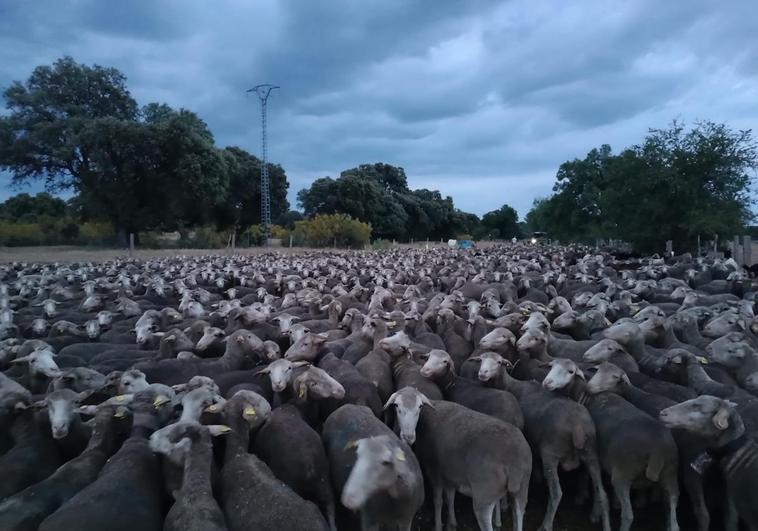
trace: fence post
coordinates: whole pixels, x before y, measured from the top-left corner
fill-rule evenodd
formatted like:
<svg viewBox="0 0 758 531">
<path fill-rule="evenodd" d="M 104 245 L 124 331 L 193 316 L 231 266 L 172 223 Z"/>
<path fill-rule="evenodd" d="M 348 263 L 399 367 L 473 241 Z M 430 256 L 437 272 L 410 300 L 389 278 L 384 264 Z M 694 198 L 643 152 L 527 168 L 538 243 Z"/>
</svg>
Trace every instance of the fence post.
<svg viewBox="0 0 758 531">
<path fill-rule="evenodd" d="M 134 250 L 135 246 L 134 241 L 134 233 L 130 233 L 129 238 L 129 256 L 132 257 L 133 255 Z"/>
<path fill-rule="evenodd" d="M 673 256 L 673 240 L 667 240 L 666 243 L 666 252 L 667 256 Z"/>
<path fill-rule="evenodd" d="M 734 236 L 732 243 L 732 257 L 738 264 L 742 265 L 743 256 L 741 252 L 740 245 L 740 240 L 739 236 Z"/>
<path fill-rule="evenodd" d="M 236 230 L 232 232 L 231 241 L 231 245 L 232 253 L 234 253 L 236 249 Z"/>
<path fill-rule="evenodd" d="M 289 239 L 289 247 L 292 248 L 293 246 L 293 236 L 294 235 L 290 234 Z"/>
<path fill-rule="evenodd" d="M 752 265 L 752 245 L 751 236 L 745 235 L 743 238 L 743 264 L 749 267 Z"/>
</svg>

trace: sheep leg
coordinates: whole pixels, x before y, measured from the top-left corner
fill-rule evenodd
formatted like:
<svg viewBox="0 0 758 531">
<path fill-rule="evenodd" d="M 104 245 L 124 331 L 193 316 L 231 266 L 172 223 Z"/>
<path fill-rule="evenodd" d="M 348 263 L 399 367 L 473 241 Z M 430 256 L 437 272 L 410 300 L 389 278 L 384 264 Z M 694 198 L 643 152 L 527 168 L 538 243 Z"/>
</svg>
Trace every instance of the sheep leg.
<svg viewBox="0 0 758 531">
<path fill-rule="evenodd" d="M 457 526 L 457 521 L 455 513 L 455 502 L 456 488 L 446 488 L 444 491 L 445 496 L 445 500 L 447 507 L 447 529 L 455 529 Z"/>
<path fill-rule="evenodd" d="M 361 527 L 362 531 L 378 531 L 379 529 L 378 524 L 372 523 L 369 519 L 365 511 L 361 511 L 360 515 L 361 517 Z"/>
<path fill-rule="evenodd" d="M 708 531 L 710 528 L 710 514 L 704 496 L 703 484 L 701 478 L 688 478 L 686 474 L 684 483 L 688 493 L 698 525 L 698 531 Z"/>
<path fill-rule="evenodd" d="M 326 503 L 324 508 L 326 513 L 328 523 L 331 531 L 337 531 L 336 522 L 336 512 L 335 505 L 333 501 Z"/>
<path fill-rule="evenodd" d="M 434 527 L 435 531 L 442 531 L 442 509 L 443 499 L 442 501 L 443 490 L 441 486 L 437 484 L 433 484 L 432 488 L 434 512 Z"/>
<path fill-rule="evenodd" d="M 512 506 L 513 526 L 513 531 L 523 531 L 523 521 L 528 500 L 529 479 L 524 479 L 519 492 L 514 494 L 513 507 Z"/>
<path fill-rule="evenodd" d="M 498 500 L 496 503 L 493 516 L 494 522 L 494 527 L 499 529 L 502 525 L 501 512 L 501 500 Z"/>
<path fill-rule="evenodd" d="M 591 517 L 592 522 L 602 521 L 603 531 L 611 531 L 609 512 L 609 502 L 602 480 L 602 475 L 598 461 L 593 460 L 587 462 L 586 466 L 594 488 L 593 507 Z"/>
<path fill-rule="evenodd" d="M 558 463 L 556 459 L 549 459 L 543 456 L 543 475 L 547 483 L 548 489 L 548 503 L 540 530 L 543 531 L 552 531 L 555 516 L 562 497 L 562 491 L 557 469 Z"/>
<path fill-rule="evenodd" d="M 732 497 L 727 496 L 725 511 L 725 531 L 738 531 L 739 521 L 739 515 L 737 510 L 731 498 Z"/>
<path fill-rule="evenodd" d="M 665 492 L 669 512 L 668 519 L 668 531 L 679 531 L 679 525 L 677 519 L 677 509 L 679 494 L 678 476 L 675 470 L 670 470 L 665 480 L 664 481 L 663 488 Z"/>
<path fill-rule="evenodd" d="M 631 486 L 629 480 L 625 478 L 619 478 L 615 473 L 612 477 L 612 483 L 616 497 L 621 507 L 621 516 L 620 531 L 628 531 L 631 527 L 634 518 L 633 514 L 633 510 L 630 497 L 630 490 Z"/>
<path fill-rule="evenodd" d="M 482 503 L 480 500 L 474 499 L 473 506 L 474 512 L 480 531 L 494 531 L 493 524 L 493 512 L 497 502 L 495 501 L 487 503 Z"/>
</svg>

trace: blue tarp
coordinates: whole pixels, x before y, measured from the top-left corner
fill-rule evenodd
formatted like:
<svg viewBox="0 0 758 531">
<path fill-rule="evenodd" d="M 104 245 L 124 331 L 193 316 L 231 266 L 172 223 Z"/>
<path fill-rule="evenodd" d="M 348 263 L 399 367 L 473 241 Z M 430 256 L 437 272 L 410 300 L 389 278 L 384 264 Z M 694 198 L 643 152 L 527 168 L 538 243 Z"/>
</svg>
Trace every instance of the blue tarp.
<svg viewBox="0 0 758 531">
<path fill-rule="evenodd" d="M 457 244 L 459 249 L 468 249 L 473 247 L 473 242 L 470 240 L 458 240 Z"/>
</svg>

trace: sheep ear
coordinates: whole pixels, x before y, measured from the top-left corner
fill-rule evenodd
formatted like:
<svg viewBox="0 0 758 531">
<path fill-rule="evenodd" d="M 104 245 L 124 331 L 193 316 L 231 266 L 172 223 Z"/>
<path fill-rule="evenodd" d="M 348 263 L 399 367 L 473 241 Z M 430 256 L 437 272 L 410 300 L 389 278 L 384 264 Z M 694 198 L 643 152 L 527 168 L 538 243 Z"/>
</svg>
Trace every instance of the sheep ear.
<svg viewBox="0 0 758 531">
<path fill-rule="evenodd" d="M 216 436 L 225 435 L 231 432 L 233 430 L 229 426 L 223 425 L 208 425 L 207 428 L 211 436 Z"/>
<path fill-rule="evenodd" d="M 584 380 L 586 379 L 584 374 L 582 370 L 577 368 L 576 373 L 577 376 Z"/>
<path fill-rule="evenodd" d="M 467 359 L 470 361 L 482 361 L 482 355 L 477 355 L 473 356 L 471 356 Z"/>
<path fill-rule="evenodd" d="M 9 364 L 14 364 L 25 363 L 29 361 L 30 361 L 30 356 L 23 356 L 25 357 L 17 358 L 15 359 L 10 361 Z"/>
<path fill-rule="evenodd" d="M 747 326 L 745 321 L 744 319 L 740 319 L 737 321 L 737 325 L 743 330 L 745 330 Z"/>
<path fill-rule="evenodd" d="M 436 408 L 428 397 L 422 393 L 419 393 L 421 399 L 422 405 L 426 405 L 427 406 L 434 410 Z"/>
<path fill-rule="evenodd" d="M 395 403 L 397 396 L 397 392 L 396 392 L 392 394 L 384 405 L 382 410 L 387 410 L 391 405 L 395 404 Z"/>
<path fill-rule="evenodd" d="M 716 428 L 722 431 L 726 430 L 729 426 L 729 419 L 730 413 L 726 408 L 722 408 L 717 411 L 717 413 L 713 416 L 712 421 Z"/>
<path fill-rule="evenodd" d="M 308 367 L 312 364 L 308 361 L 301 360 L 301 361 L 292 362 L 291 365 L 294 368 L 304 367 Z"/>
</svg>

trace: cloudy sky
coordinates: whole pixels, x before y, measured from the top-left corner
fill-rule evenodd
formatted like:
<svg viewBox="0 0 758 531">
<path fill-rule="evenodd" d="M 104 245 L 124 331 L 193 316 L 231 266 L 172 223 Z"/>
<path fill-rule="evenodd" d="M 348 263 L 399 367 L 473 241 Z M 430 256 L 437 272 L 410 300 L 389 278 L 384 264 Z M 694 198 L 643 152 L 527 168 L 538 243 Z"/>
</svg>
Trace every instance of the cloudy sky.
<svg viewBox="0 0 758 531">
<path fill-rule="evenodd" d="M 68 54 L 80 62 L 116 67 L 127 75 L 130 89 L 140 104 L 157 101 L 194 110 L 209 124 L 219 145 L 238 145 L 259 154 L 258 102 L 244 93 L 253 84 L 269 82 L 283 87 L 270 100 L 270 159 L 284 165 L 291 183 L 290 200 L 314 179 L 363 163 L 381 161 L 405 167 L 412 187 L 436 188 L 453 197 L 458 207 L 481 214 L 508 202 L 525 215 L 534 198 L 549 194 L 558 164 L 605 142 L 618 149 L 638 142 L 649 127 L 665 127 L 673 118 L 724 121 L 736 128 L 753 128 L 758 122 L 758 2 L 752 0 L 721 2 L 694 0 L 655 1 L 535 0 L 501 2 L 478 0 L 172 0 L 0 0 L 0 87 L 26 78 L 34 67 Z M 0 177 L 0 199 L 12 194 L 6 175 Z"/>
</svg>

